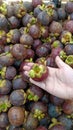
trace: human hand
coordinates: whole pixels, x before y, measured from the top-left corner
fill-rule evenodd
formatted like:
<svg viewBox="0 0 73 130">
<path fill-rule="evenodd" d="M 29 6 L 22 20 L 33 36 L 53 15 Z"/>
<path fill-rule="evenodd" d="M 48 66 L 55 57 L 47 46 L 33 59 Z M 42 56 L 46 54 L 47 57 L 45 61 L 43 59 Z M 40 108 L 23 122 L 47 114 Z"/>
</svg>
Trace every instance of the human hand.
<svg viewBox="0 0 73 130">
<path fill-rule="evenodd" d="M 33 80 L 30 78 L 30 82 L 38 86 L 51 94 L 60 98 L 67 99 L 72 99 L 73 97 L 73 69 L 62 61 L 58 56 L 57 56 L 55 60 L 58 67 L 59 68 L 54 68 L 48 67 L 49 75 L 47 79 L 42 82 L 37 82 Z M 29 71 L 31 68 L 33 64 L 34 63 L 28 63 L 27 66 L 25 64 L 24 69 L 24 73 L 28 76 Z"/>
</svg>

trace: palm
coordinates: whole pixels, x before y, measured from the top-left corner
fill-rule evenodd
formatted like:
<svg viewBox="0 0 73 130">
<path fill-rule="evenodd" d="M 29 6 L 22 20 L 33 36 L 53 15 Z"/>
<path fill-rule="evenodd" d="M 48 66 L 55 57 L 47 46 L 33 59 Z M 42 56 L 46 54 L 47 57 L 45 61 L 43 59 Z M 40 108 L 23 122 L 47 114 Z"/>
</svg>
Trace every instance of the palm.
<svg viewBox="0 0 73 130">
<path fill-rule="evenodd" d="M 59 57 L 57 62 L 56 60 L 56 62 L 59 68 L 52 68 L 48 67 L 49 71 L 49 75 L 47 79 L 42 82 L 35 82 L 34 80 L 30 79 L 31 82 L 36 85 L 40 87 L 45 90 L 51 94 L 52 94 L 58 97 L 66 99 L 68 98 L 68 99 L 73 97 L 73 92 L 72 94 L 73 88 L 73 69 L 60 60 L 60 59 Z M 26 72 L 28 75 L 28 71 L 26 70 L 30 70 L 30 67 L 25 67 Z"/>
</svg>

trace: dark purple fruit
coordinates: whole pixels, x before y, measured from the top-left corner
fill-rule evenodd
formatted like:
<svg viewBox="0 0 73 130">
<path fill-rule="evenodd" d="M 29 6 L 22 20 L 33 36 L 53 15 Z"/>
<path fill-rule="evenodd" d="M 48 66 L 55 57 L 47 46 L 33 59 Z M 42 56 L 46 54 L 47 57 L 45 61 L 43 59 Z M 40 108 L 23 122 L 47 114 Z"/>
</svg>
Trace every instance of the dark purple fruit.
<svg viewBox="0 0 73 130">
<path fill-rule="evenodd" d="M 47 12 L 45 11 L 43 11 L 39 13 L 37 17 L 38 21 L 43 25 L 47 26 L 51 21 L 52 17 L 51 19 L 52 16 L 49 16 Z"/>
<path fill-rule="evenodd" d="M 67 31 L 63 31 L 60 36 L 60 40 L 63 44 L 67 44 L 70 43 L 72 36 L 71 32 L 70 32 L 66 30 Z"/>
<path fill-rule="evenodd" d="M 5 77 L 10 80 L 12 80 L 16 75 L 16 70 L 13 66 L 9 66 L 8 68 L 7 66 L 6 72 L 5 76 L 6 75 Z"/>
<path fill-rule="evenodd" d="M 60 7 L 57 11 L 59 20 L 65 20 L 66 18 L 66 14 L 65 9 L 61 8 Z"/>
<path fill-rule="evenodd" d="M 9 124 L 8 116 L 7 113 L 1 113 L 0 116 L 0 127 L 2 128 L 6 128 Z"/>
<path fill-rule="evenodd" d="M 56 125 L 51 128 L 48 129 L 50 130 L 66 130 L 66 129 L 63 125 L 59 124 Z"/>
<path fill-rule="evenodd" d="M 42 0 L 32 0 L 32 3 L 33 7 L 37 7 L 38 5 L 42 5 Z"/>
<path fill-rule="evenodd" d="M 35 41 L 34 39 L 33 48 L 35 51 L 39 45 L 40 46 L 42 43 L 40 39 L 36 39 Z"/>
<path fill-rule="evenodd" d="M 43 38 L 47 38 L 49 35 L 49 28 L 46 26 L 41 26 L 41 35 Z"/>
<path fill-rule="evenodd" d="M 35 9 L 34 7 L 34 15 L 36 18 L 39 14 L 39 12 L 40 14 L 42 10 L 41 10 L 39 6 L 38 5 Z"/>
<path fill-rule="evenodd" d="M 40 126 L 48 128 L 48 127 L 50 123 L 50 119 L 49 115 L 45 115 L 47 116 L 45 117 L 44 118 L 40 120 Z"/>
<path fill-rule="evenodd" d="M 51 103 L 49 103 L 48 106 L 48 113 L 51 118 L 56 118 L 61 115 L 61 108 L 58 106 L 56 106 Z"/>
<path fill-rule="evenodd" d="M 26 1 L 24 1 L 23 4 L 27 11 L 29 13 L 33 11 L 33 7 L 32 2 Z"/>
<path fill-rule="evenodd" d="M 7 80 L 8 79 L 4 79 L 2 80 L 1 78 L 0 83 L 0 94 L 4 94 L 5 95 L 10 93 L 8 92 L 10 92 L 12 88 L 12 84 L 11 81 Z"/>
<path fill-rule="evenodd" d="M 2 30 L 0 30 L 0 45 L 2 45 L 6 44 L 6 32 Z"/>
<path fill-rule="evenodd" d="M 8 114 L 9 122 L 12 124 L 10 125 L 18 126 L 22 125 L 24 121 L 25 115 L 25 110 L 21 107 L 17 107 L 13 106 L 15 107 L 11 107 L 8 112 Z"/>
<path fill-rule="evenodd" d="M 53 15 L 53 19 L 54 21 L 58 21 L 58 14 L 56 10 L 54 10 Z"/>
<path fill-rule="evenodd" d="M 1 13 L 7 17 L 10 17 L 14 15 L 14 6 L 11 4 L 7 4 L 3 2 L 3 4 L 2 4 L 0 9 Z"/>
<path fill-rule="evenodd" d="M 19 18 L 22 18 L 26 13 L 26 9 L 23 4 L 23 1 L 22 3 L 18 3 L 14 5 L 14 15 Z"/>
<path fill-rule="evenodd" d="M 13 64 L 14 62 L 14 58 L 11 53 L 2 53 L 0 56 L 0 64 L 3 66 L 9 66 Z"/>
<path fill-rule="evenodd" d="M 47 128 L 43 126 L 39 126 L 39 127 L 34 130 L 49 130 Z"/>
<path fill-rule="evenodd" d="M 26 121 L 25 123 L 24 121 L 24 128 L 27 130 L 34 130 L 36 127 L 37 129 L 37 127 L 39 123 L 37 118 L 34 118 L 33 114 L 31 113 L 30 113 L 27 118 Z"/>
<path fill-rule="evenodd" d="M 48 109 L 47 108 L 47 104 L 46 104 L 42 102 L 38 101 L 39 102 L 35 102 L 32 106 L 31 112 L 33 113 L 34 117 L 39 119 L 40 120 L 44 118 L 46 114 Z"/>
<path fill-rule="evenodd" d="M 58 121 L 62 123 L 62 124 L 66 129 L 67 130 L 71 130 L 73 127 L 73 120 L 69 118 L 67 118 L 67 115 L 63 114 L 58 117 Z"/>
<path fill-rule="evenodd" d="M 25 104 L 26 100 L 26 92 L 25 94 L 24 90 L 20 89 L 21 90 L 14 90 L 10 95 L 10 101 L 12 105 L 16 106 L 20 106 Z"/>
<path fill-rule="evenodd" d="M 55 59 L 57 55 L 58 56 L 59 56 L 62 49 L 59 47 L 55 48 L 53 48 L 51 53 L 51 57 Z"/>
<path fill-rule="evenodd" d="M 14 43 L 19 43 L 20 39 L 20 31 L 17 29 L 14 29 L 10 30 L 7 34 L 7 43 L 11 43 L 9 42 Z"/>
<path fill-rule="evenodd" d="M 5 30 L 8 26 L 8 22 L 6 18 L 3 14 L 0 14 L 0 30 Z"/>
<path fill-rule="evenodd" d="M 27 46 L 31 46 L 33 43 L 33 38 L 28 34 L 23 35 L 25 34 L 21 35 L 20 39 L 20 43 Z"/>
<path fill-rule="evenodd" d="M 41 99 L 42 102 L 45 103 L 49 103 L 49 94 L 50 93 L 44 92 L 44 94 L 42 98 Z"/>
<path fill-rule="evenodd" d="M 28 23 L 29 23 L 32 18 L 32 15 L 31 15 L 27 13 L 26 12 L 25 16 L 23 16 L 22 20 L 22 24 L 26 27 Z"/>
<path fill-rule="evenodd" d="M 27 83 L 24 81 L 23 80 L 21 76 L 17 76 L 13 79 L 12 83 L 13 85 L 13 89 L 15 90 L 20 89 L 26 89 L 27 87 Z"/>
<path fill-rule="evenodd" d="M 35 55 L 34 51 L 30 48 L 26 50 L 26 59 L 28 59 L 32 58 L 33 59 Z"/>
<path fill-rule="evenodd" d="M 11 106 L 10 99 L 9 101 L 9 96 L 5 95 L 6 96 L 0 96 L 0 113 L 3 112 L 7 112 L 8 110 Z"/>
<path fill-rule="evenodd" d="M 59 22 L 53 21 L 50 26 L 49 29 L 50 27 L 50 32 L 56 34 L 56 35 L 60 35 L 62 31 L 62 26 Z"/>
<path fill-rule="evenodd" d="M 72 33 L 73 33 L 73 20 L 71 20 L 67 22 L 65 26 L 65 29 Z"/>
<path fill-rule="evenodd" d="M 67 100 L 63 103 L 62 108 L 64 113 L 67 114 L 72 114 L 73 112 L 73 101 L 71 100 Z"/>
<path fill-rule="evenodd" d="M 11 29 L 18 28 L 20 24 L 19 18 L 18 20 L 15 16 L 12 16 L 9 18 L 8 19 L 10 26 Z"/>
<path fill-rule="evenodd" d="M 72 13 L 73 11 L 73 1 L 68 1 L 65 6 L 65 9 L 67 13 Z"/>
<path fill-rule="evenodd" d="M 50 99 L 51 103 L 52 103 L 57 106 L 61 106 L 63 104 L 64 100 L 55 96 L 51 95 L 50 94 Z"/>
<path fill-rule="evenodd" d="M 46 57 L 49 53 L 48 52 L 48 48 L 43 45 L 42 45 L 38 46 L 38 48 L 36 50 L 36 55 L 39 57 Z"/>
<path fill-rule="evenodd" d="M 32 84 L 31 86 L 30 84 L 30 87 L 27 91 L 27 97 L 29 101 L 37 101 L 43 97 L 43 90 L 41 89 L 37 86 Z"/>
<path fill-rule="evenodd" d="M 37 25 L 33 25 L 31 26 L 30 26 L 29 30 L 29 34 L 35 39 L 40 38 L 40 30 L 38 26 Z"/>
<path fill-rule="evenodd" d="M 55 48 L 59 47 L 63 49 L 64 48 L 62 43 L 58 40 L 56 40 L 52 43 L 51 47 L 54 48 Z"/>
<path fill-rule="evenodd" d="M 73 44 L 67 44 L 64 49 L 67 55 L 73 55 Z"/>
<path fill-rule="evenodd" d="M 13 46 L 11 50 L 12 55 L 18 60 L 21 60 L 26 58 L 26 47 L 25 49 L 24 45 L 20 44 L 17 44 L 13 45 Z"/>
</svg>

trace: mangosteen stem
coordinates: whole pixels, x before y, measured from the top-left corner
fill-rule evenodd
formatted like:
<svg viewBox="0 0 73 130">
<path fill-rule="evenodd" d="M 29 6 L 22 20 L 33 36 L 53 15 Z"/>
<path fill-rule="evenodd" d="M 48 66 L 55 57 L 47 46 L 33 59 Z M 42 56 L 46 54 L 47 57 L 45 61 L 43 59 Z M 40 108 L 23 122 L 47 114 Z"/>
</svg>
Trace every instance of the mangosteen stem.
<svg viewBox="0 0 73 130">
<path fill-rule="evenodd" d="M 49 129 L 58 124 L 63 124 L 60 122 L 58 122 L 56 118 L 52 118 L 51 122 L 52 120 L 52 122 L 49 127 Z"/>
</svg>

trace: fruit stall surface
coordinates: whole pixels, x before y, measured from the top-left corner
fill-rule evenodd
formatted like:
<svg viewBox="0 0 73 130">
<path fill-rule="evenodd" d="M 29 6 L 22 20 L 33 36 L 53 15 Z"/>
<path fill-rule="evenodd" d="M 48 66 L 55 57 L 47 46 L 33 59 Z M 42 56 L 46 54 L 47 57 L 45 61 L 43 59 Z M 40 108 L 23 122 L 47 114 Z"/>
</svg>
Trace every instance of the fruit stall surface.
<svg viewBox="0 0 73 130">
<path fill-rule="evenodd" d="M 30 77 L 36 81 L 40 81 L 41 82 L 46 80 L 49 75 L 48 66 L 55 68 L 59 68 L 55 62 L 55 57 L 58 56 L 68 65 L 73 68 L 73 1 L 62 0 L 62 5 L 58 4 L 55 5 L 54 3 L 47 0 L 41 1 L 43 0 L 26 0 L 20 1 L 16 0 L 5 0 L 1 2 L 0 0 L 0 130 L 73 130 L 73 100 L 62 99 L 47 92 L 42 88 L 35 85 L 30 82 L 29 77 Z M 25 75 L 24 70 L 24 66 L 27 66 L 27 63 L 32 64 L 31 68 L 28 73 L 29 76 Z"/>
</svg>

